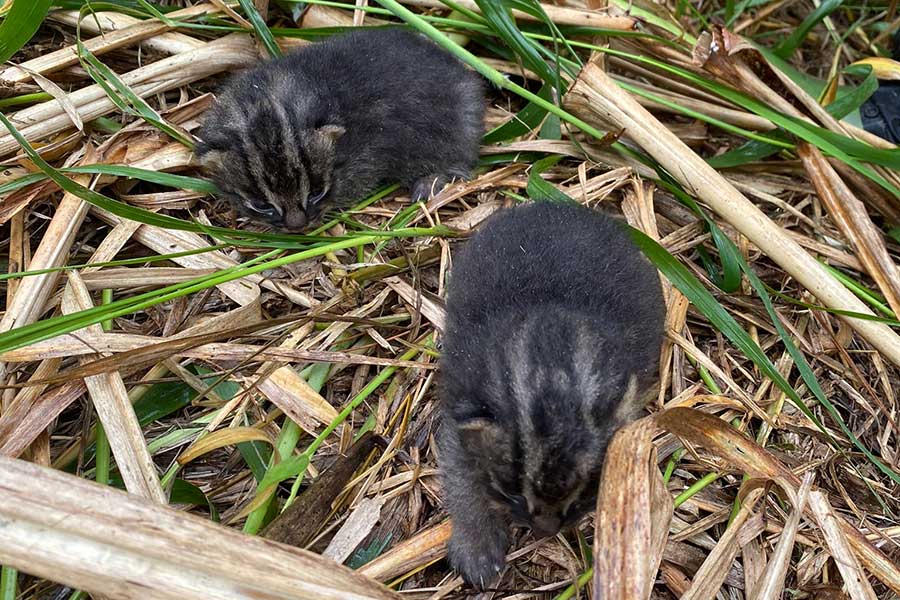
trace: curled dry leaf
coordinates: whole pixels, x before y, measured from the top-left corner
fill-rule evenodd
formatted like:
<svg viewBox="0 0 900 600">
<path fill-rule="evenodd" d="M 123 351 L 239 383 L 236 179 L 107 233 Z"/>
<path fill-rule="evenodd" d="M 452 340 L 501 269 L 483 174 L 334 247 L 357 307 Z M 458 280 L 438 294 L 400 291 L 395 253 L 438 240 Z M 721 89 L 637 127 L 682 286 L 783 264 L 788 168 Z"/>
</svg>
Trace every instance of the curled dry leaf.
<svg viewBox="0 0 900 600">
<path fill-rule="evenodd" d="M 673 512 L 673 504 L 658 468 L 653 437 L 658 429 L 653 417 L 646 417 L 623 428 L 616 434 L 607 450 L 598 499 L 594 545 L 594 588 L 599 596 L 607 600 L 638 600 L 650 597 L 666 541 Z"/>
<path fill-rule="evenodd" d="M 233 427 L 216 431 L 202 437 L 184 451 L 176 460 L 180 465 L 184 465 L 207 453 L 220 448 L 244 442 L 258 441 L 265 442 L 271 445 L 273 441 L 263 430 L 252 427 Z"/>
<path fill-rule="evenodd" d="M 895 60 L 885 57 L 871 57 L 854 62 L 850 66 L 864 65 L 872 67 L 874 74 L 878 79 L 889 80 L 900 80 L 900 61 Z"/>
</svg>

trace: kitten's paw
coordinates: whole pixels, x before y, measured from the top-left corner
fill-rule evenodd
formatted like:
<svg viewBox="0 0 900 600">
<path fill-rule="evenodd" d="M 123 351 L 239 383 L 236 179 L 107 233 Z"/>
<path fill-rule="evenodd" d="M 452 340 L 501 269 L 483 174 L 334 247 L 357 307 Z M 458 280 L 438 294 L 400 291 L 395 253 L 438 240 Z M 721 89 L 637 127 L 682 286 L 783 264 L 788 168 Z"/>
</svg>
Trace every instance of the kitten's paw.
<svg viewBox="0 0 900 600">
<path fill-rule="evenodd" d="M 467 583 L 481 588 L 485 588 L 495 581 L 504 568 L 508 539 L 504 531 L 482 531 L 473 536 L 461 536 L 453 534 L 449 543 L 448 552 L 448 557 L 451 564 L 462 576 Z"/>
<path fill-rule="evenodd" d="M 413 202 L 425 201 L 434 195 L 438 194 L 450 180 L 446 175 L 439 174 L 437 175 L 431 175 L 418 179 L 413 185 L 410 191 L 410 197 Z"/>
</svg>

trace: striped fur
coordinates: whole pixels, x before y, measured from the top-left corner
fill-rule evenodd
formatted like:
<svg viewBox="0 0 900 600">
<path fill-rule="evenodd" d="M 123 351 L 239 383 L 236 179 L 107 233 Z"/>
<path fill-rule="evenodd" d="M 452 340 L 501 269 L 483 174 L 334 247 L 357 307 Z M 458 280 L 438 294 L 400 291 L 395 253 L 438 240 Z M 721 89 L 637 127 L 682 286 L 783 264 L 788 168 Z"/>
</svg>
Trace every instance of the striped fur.
<svg viewBox="0 0 900 600">
<path fill-rule="evenodd" d="M 420 197 L 454 177 L 468 177 L 477 162 L 485 105 L 482 79 L 426 38 L 402 29 L 359 30 L 325 40 L 238 74 L 223 87 L 201 130 L 197 156 L 222 193 L 245 215 L 286 229 L 299 230 L 330 208 L 339 208 L 362 199 L 381 184 L 398 181 Z"/>
<path fill-rule="evenodd" d="M 600 213 L 578 206 L 544 202 L 504 210 L 490 219 L 454 257 L 447 298 L 447 324 L 443 342 L 440 388 L 443 420 L 438 440 L 446 503 L 454 523 L 449 558 L 469 582 L 483 584 L 494 578 L 503 564 L 507 545 L 507 522 L 529 526 L 540 536 L 551 535 L 593 509 L 606 446 L 618 427 L 634 416 L 656 379 L 664 311 L 657 271 L 640 255 L 618 223 Z"/>
</svg>

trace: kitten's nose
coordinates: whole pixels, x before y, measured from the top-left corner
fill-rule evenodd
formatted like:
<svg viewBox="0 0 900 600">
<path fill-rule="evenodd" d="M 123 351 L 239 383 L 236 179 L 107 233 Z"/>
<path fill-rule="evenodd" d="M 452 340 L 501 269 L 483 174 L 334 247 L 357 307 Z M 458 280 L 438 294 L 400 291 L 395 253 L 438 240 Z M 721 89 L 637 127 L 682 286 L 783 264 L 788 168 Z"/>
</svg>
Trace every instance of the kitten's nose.
<svg viewBox="0 0 900 600">
<path fill-rule="evenodd" d="M 543 515 L 539 515 L 534 517 L 532 528 L 533 533 L 540 538 L 552 536 L 559 532 L 561 525 L 561 521 L 557 516 Z"/>
<path fill-rule="evenodd" d="M 307 216 L 302 211 L 296 210 L 288 210 L 284 216 L 284 226 L 291 231 L 300 232 L 307 225 L 308 221 Z"/>
</svg>

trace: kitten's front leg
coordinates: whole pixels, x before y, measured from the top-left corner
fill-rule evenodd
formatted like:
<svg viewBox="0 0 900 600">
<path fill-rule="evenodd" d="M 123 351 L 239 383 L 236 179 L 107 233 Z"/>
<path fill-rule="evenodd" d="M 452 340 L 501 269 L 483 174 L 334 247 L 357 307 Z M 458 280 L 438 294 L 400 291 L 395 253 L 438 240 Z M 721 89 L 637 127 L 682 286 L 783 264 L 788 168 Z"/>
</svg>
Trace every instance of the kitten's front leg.
<svg viewBox="0 0 900 600">
<path fill-rule="evenodd" d="M 475 460 L 463 449 L 453 424 L 445 424 L 440 435 L 441 464 L 445 503 L 452 520 L 452 532 L 448 550 L 449 560 L 468 583 L 483 587 L 491 583 L 502 571 L 509 542 L 507 519 L 494 505 L 486 490 L 484 479 Z"/>
</svg>

